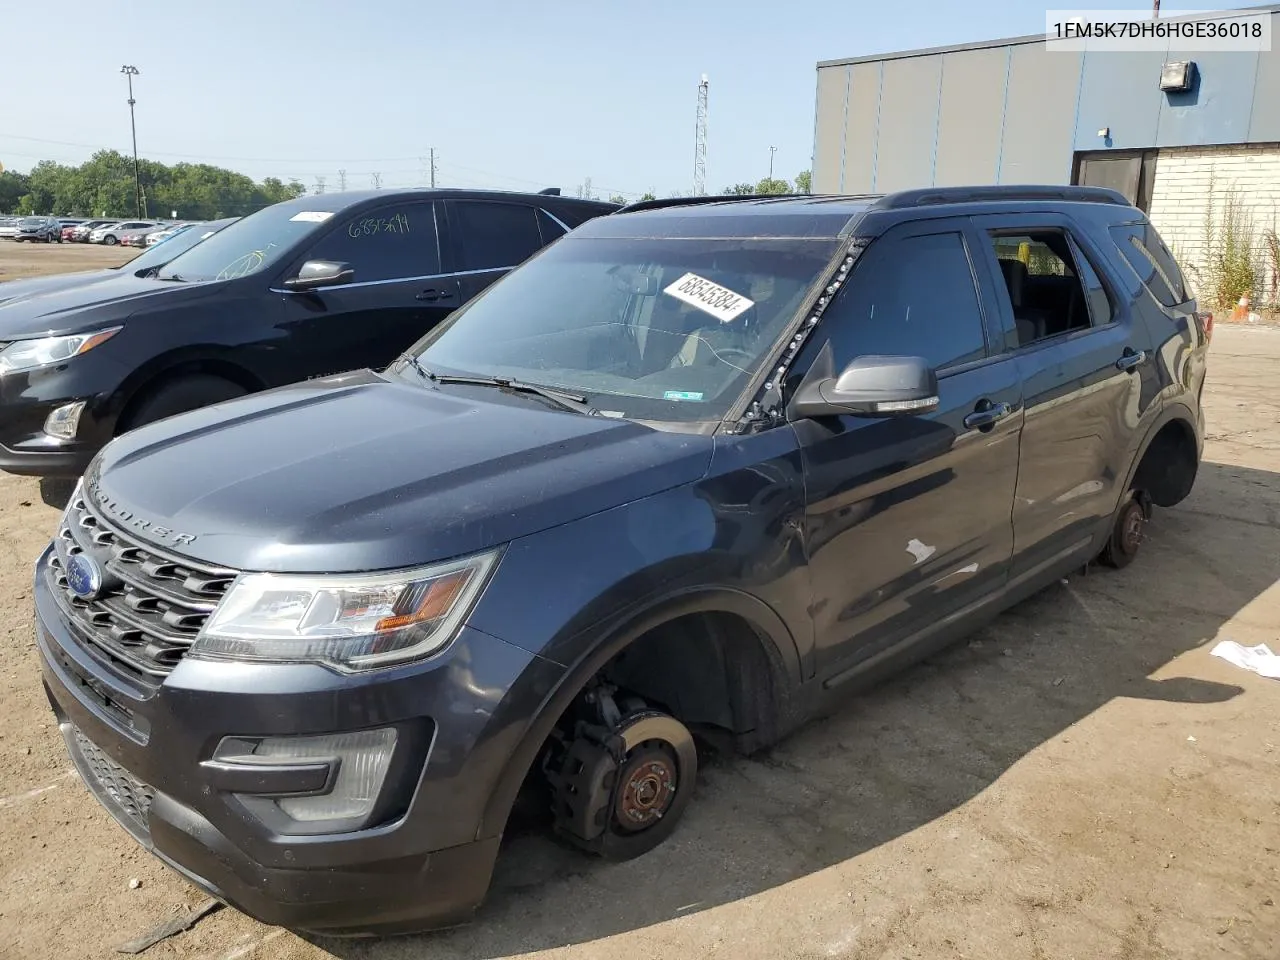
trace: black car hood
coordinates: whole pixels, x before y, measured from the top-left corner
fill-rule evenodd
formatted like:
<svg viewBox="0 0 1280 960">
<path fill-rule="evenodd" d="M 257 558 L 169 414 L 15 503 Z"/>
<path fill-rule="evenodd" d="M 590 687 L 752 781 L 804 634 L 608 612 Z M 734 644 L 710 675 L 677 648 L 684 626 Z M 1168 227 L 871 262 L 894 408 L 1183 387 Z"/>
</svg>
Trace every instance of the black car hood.
<svg viewBox="0 0 1280 960">
<path fill-rule="evenodd" d="M 121 272 L 112 268 L 102 270 L 28 278 L 0 282 L 0 304 L 8 301 L 86 285 L 119 276 Z"/>
<path fill-rule="evenodd" d="M 219 284 L 168 282 L 138 277 L 126 269 L 107 281 L 58 287 L 31 295 L 8 300 L 2 299 L 6 285 L 0 285 L 0 341 L 49 334 L 74 333 L 106 326 L 127 318 L 148 300 L 161 297 L 176 305 L 203 295 Z"/>
<path fill-rule="evenodd" d="M 408 567 L 472 553 L 699 479 L 710 465 L 711 436 L 660 431 L 628 421 L 555 410 L 534 396 L 511 396 L 486 388 L 431 388 L 363 371 L 273 390 L 142 427 L 108 444 L 86 478 L 91 497 L 105 515 L 137 537 L 206 563 L 246 570 L 332 572 Z"/>
</svg>

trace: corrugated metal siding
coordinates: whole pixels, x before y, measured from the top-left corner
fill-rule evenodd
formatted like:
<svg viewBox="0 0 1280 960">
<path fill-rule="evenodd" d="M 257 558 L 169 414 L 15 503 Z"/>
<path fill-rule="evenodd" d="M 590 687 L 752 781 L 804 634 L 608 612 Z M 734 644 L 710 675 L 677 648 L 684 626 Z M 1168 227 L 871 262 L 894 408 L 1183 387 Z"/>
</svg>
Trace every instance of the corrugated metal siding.
<svg viewBox="0 0 1280 960">
<path fill-rule="evenodd" d="M 957 185 L 994 182 L 1000 146 L 1005 83 L 1008 61 L 1007 50 L 992 49 L 975 51 L 971 54 L 948 54 L 943 57 L 943 80 L 934 181 L 938 185 Z"/>
<path fill-rule="evenodd" d="M 1049 52 L 1043 42 L 1024 41 L 820 66 L 814 188 L 822 192 L 888 191 L 904 187 L 971 182 L 1069 182 L 1073 151 L 1272 142 L 1280 140 L 1280 48 L 1266 53 L 1113 52 L 1073 53 Z M 1164 94 L 1158 87 L 1161 64 L 1170 56 L 1198 62 L 1199 89 L 1189 94 Z M 1272 10 L 1273 36 L 1280 36 L 1280 14 Z M 827 91 L 839 88 L 839 111 Z M 843 97 L 846 78 L 851 78 L 847 104 Z M 1097 136 L 1102 128 L 1110 128 L 1109 140 Z"/>
<path fill-rule="evenodd" d="M 884 64 L 877 149 L 876 176 L 872 189 L 881 193 L 932 183 L 934 138 L 936 133 L 942 62 L 940 57 L 889 61 Z"/>
<path fill-rule="evenodd" d="M 839 192 L 841 152 L 845 126 L 844 105 L 850 66 L 835 68 L 823 68 L 818 71 L 817 86 L 813 181 L 815 192 L 824 193 Z"/>
<path fill-rule="evenodd" d="M 865 63 L 852 66 L 844 155 L 844 175 L 839 192 L 855 194 L 872 192 L 876 176 L 876 160 L 881 71 L 881 64 Z"/>
</svg>

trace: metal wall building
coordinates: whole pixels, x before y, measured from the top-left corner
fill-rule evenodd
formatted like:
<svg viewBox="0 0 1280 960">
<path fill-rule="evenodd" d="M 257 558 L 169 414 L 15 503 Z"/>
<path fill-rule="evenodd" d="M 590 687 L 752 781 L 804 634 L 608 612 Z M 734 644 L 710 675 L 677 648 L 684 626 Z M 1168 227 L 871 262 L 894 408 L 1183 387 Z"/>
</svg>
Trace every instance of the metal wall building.
<svg viewBox="0 0 1280 960">
<path fill-rule="evenodd" d="M 1248 196 L 1260 227 L 1269 227 L 1280 209 L 1280 39 L 1270 52 L 1049 50 L 1042 35 L 818 63 L 813 180 L 814 193 L 880 193 L 919 186 L 1003 183 L 1090 183 L 1118 188 L 1145 209 L 1174 246 L 1193 247 L 1200 241 L 1208 181 Z M 1170 60 L 1194 62 L 1194 86 L 1186 92 L 1165 92 L 1159 87 L 1163 65 Z M 1280 5 L 1237 11 L 1241 15 L 1269 15 L 1274 37 L 1280 38 Z"/>
</svg>

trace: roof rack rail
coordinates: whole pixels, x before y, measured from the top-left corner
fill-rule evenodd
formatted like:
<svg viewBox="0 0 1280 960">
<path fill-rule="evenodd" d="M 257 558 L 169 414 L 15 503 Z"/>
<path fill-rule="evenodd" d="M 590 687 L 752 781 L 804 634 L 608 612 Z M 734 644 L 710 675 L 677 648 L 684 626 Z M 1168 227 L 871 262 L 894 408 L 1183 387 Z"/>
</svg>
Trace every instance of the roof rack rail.
<svg viewBox="0 0 1280 960">
<path fill-rule="evenodd" d="M 1049 200 L 1102 203 L 1129 206 L 1131 202 L 1117 191 L 1103 187 L 1052 185 L 1012 185 L 1008 186 L 991 186 L 924 188 L 901 191 L 887 195 L 875 203 L 876 208 L 890 210 L 930 205 L 993 201 L 1036 201 Z"/>
<path fill-rule="evenodd" d="M 649 200 L 642 200 L 624 206 L 614 213 L 659 209 L 677 206 L 689 206 L 716 203 L 738 202 L 754 200 L 766 199 L 773 195 L 706 195 L 687 197 L 672 197 Z"/>
<path fill-rule="evenodd" d="M 538 191 L 538 195 L 557 196 L 561 196 L 561 189 L 557 187 L 550 187 L 542 190 Z"/>
</svg>

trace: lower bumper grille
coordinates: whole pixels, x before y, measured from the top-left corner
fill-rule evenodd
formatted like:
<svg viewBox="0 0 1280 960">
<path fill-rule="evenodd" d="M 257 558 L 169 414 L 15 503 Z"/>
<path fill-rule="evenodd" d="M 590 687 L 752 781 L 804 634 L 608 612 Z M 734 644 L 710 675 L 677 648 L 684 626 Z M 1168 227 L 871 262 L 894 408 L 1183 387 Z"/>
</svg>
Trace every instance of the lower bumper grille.
<svg viewBox="0 0 1280 960">
<path fill-rule="evenodd" d="M 149 835 L 149 814 L 154 792 L 152 788 L 135 777 L 106 754 L 76 728 L 72 727 L 70 739 L 81 760 L 81 771 L 91 778 L 90 787 L 126 827 L 137 835 Z"/>
</svg>

